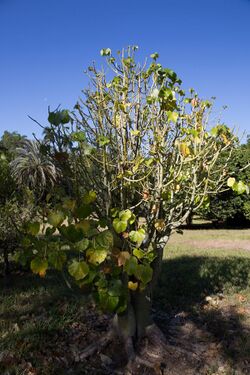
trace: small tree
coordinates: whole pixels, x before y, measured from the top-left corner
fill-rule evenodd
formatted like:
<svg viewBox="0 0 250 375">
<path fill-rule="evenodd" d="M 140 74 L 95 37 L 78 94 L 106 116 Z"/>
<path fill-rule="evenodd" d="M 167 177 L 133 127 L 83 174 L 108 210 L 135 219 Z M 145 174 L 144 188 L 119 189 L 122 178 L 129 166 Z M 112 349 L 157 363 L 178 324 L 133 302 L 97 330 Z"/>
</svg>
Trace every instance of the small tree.
<svg viewBox="0 0 250 375">
<path fill-rule="evenodd" d="M 144 335 L 153 331 L 150 315 L 152 293 L 160 271 L 164 249 L 172 232 L 178 229 L 188 216 L 207 203 L 209 196 L 219 192 L 228 178 L 227 165 L 236 140 L 226 125 L 218 124 L 208 131 L 207 127 L 212 106 L 210 101 L 200 99 L 193 89 L 187 95 L 181 87 L 181 81 L 175 72 L 157 63 L 158 53 L 151 54 L 152 63 L 140 65 L 135 60 L 136 47 L 130 47 L 118 53 L 118 57 L 113 56 L 110 49 L 104 49 L 100 52 L 106 59 L 109 70 L 98 71 L 95 65 L 89 66 L 90 87 L 84 91 L 84 97 L 75 107 L 67 121 L 61 121 L 62 111 L 50 113 L 49 120 L 53 129 L 59 127 L 63 128 L 68 140 L 74 144 L 72 152 L 79 157 L 79 174 L 84 182 L 84 194 L 75 199 L 67 199 L 48 213 L 48 222 L 51 227 L 44 227 L 45 238 L 39 238 L 39 223 L 30 223 L 25 248 L 40 250 L 32 258 L 31 267 L 34 272 L 44 276 L 49 265 L 58 269 L 67 268 L 70 275 L 82 287 L 88 285 L 101 309 L 115 312 L 116 325 L 124 339 L 129 359 L 133 354 L 133 344 Z M 223 164 L 216 166 L 216 162 L 221 153 L 226 151 L 228 155 Z M 61 236 L 52 236 L 57 228 Z M 62 224 L 67 216 L 68 224 Z M 71 123 L 70 127 L 65 122 Z"/>
</svg>

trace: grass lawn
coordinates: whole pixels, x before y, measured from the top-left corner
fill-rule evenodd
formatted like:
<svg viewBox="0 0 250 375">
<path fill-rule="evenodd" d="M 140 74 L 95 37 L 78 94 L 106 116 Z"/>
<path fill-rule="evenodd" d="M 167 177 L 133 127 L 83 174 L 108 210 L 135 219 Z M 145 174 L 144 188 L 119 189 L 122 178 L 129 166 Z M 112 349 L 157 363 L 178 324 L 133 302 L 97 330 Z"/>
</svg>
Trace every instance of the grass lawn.
<svg viewBox="0 0 250 375">
<path fill-rule="evenodd" d="M 200 360 L 184 365 L 189 369 L 179 374 L 224 374 L 228 375 L 250 374 L 250 251 L 244 250 L 246 244 L 250 242 L 250 230 L 214 230 L 186 230 L 183 235 L 173 235 L 165 251 L 162 272 L 154 300 L 152 312 L 157 323 L 166 335 L 172 346 L 192 353 Z M 91 302 L 82 294 L 68 289 L 60 275 L 55 273 L 49 273 L 47 278 L 41 279 L 28 273 L 15 272 L 7 285 L 1 278 L 0 295 L 0 375 L 7 375 L 113 374 L 107 364 L 107 358 L 114 360 L 115 356 L 110 346 L 105 353 L 100 353 L 86 361 L 80 361 L 80 353 L 87 345 L 98 338 L 107 330 L 109 317 L 96 313 Z M 178 374 L 178 370 L 170 368 L 166 374 Z M 220 247 L 224 240 L 227 244 L 226 248 Z M 203 245 L 194 248 L 194 243 Z M 206 240 L 210 247 L 205 248 Z M 231 240 L 231 248 L 227 245 Z"/>
</svg>

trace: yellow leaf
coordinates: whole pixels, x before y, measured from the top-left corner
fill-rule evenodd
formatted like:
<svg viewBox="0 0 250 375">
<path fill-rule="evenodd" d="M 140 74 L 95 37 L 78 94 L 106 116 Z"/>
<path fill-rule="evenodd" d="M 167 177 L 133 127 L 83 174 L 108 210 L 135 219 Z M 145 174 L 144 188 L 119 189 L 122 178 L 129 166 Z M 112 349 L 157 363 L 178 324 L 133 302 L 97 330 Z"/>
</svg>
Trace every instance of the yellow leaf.
<svg viewBox="0 0 250 375">
<path fill-rule="evenodd" d="M 190 150 L 186 143 L 185 142 L 181 142 L 183 143 L 180 143 L 179 148 L 180 146 L 180 151 L 183 156 L 186 157 L 190 155 Z"/>
<path fill-rule="evenodd" d="M 128 288 L 133 291 L 135 291 L 138 287 L 138 282 L 135 282 L 135 283 L 131 281 L 129 281 L 128 284 Z"/>
<path fill-rule="evenodd" d="M 162 231 L 164 229 L 165 225 L 165 220 L 163 219 L 159 219 L 155 221 L 155 227 L 157 231 Z"/>
</svg>

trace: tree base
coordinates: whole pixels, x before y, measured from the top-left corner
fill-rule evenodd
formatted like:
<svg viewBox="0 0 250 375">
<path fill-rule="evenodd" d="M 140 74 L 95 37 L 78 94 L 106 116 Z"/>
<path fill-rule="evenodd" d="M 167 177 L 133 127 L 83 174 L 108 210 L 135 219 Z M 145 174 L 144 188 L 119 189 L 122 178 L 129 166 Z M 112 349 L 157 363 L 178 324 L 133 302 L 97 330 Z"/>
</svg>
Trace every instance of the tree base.
<svg viewBox="0 0 250 375">
<path fill-rule="evenodd" d="M 169 344 L 161 330 L 154 324 L 147 327 L 145 336 L 133 346 L 131 342 L 131 339 L 125 342 L 123 349 L 120 342 L 117 348 L 117 337 L 114 330 L 112 329 L 97 342 L 88 346 L 80 355 L 80 360 L 83 361 L 97 353 L 103 352 L 107 346 L 111 347 L 113 352 L 115 361 L 111 361 L 108 365 L 113 374 L 120 375 L 171 375 L 190 374 L 190 367 L 194 367 L 199 368 L 200 360 L 194 353 L 185 349 Z M 126 355 L 122 355 L 122 353 L 126 353 Z"/>
</svg>

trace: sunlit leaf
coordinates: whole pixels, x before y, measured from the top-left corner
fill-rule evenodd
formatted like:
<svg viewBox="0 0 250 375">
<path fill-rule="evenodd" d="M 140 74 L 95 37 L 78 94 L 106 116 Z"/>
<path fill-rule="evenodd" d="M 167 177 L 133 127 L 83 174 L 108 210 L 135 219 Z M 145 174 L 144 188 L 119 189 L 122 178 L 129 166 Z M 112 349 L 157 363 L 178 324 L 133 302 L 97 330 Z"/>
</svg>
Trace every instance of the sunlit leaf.
<svg viewBox="0 0 250 375">
<path fill-rule="evenodd" d="M 108 254 L 108 250 L 104 248 L 91 248 L 87 250 L 86 255 L 88 259 L 89 263 L 91 263 L 95 265 L 98 265 L 105 261 L 106 258 Z"/>
<path fill-rule="evenodd" d="M 234 183 L 235 185 L 236 179 L 233 177 L 229 177 L 227 181 L 227 186 L 229 187 L 233 187 Z"/>
<path fill-rule="evenodd" d="M 135 291 L 138 287 L 138 282 L 134 282 L 130 281 L 128 283 L 128 288 L 133 291 Z"/>
<path fill-rule="evenodd" d="M 136 231 L 132 231 L 129 233 L 129 237 L 131 240 L 133 242 L 137 244 L 137 246 L 140 246 L 144 239 L 146 234 L 145 235 L 145 230 L 142 228 L 141 228 Z"/>
<path fill-rule="evenodd" d="M 117 233 L 121 233 L 125 231 L 127 227 L 127 221 L 123 221 L 118 218 L 115 218 L 113 221 L 113 226 L 115 230 Z"/>
</svg>

